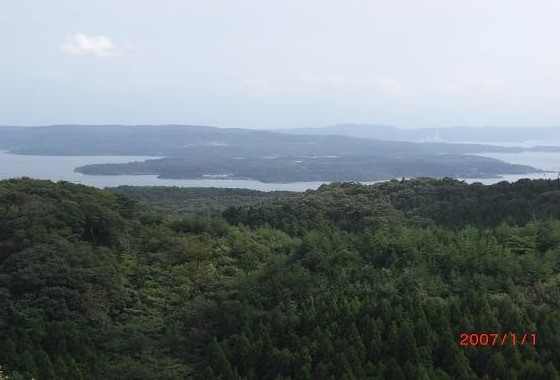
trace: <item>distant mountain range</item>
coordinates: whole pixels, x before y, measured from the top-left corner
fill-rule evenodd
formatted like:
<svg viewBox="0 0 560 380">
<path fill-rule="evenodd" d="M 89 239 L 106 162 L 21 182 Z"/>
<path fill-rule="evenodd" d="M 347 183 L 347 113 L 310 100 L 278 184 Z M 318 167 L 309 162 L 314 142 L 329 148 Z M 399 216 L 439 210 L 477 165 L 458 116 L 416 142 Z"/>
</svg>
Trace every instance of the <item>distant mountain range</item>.
<svg viewBox="0 0 560 380">
<path fill-rule="evenodd" d="M 63 125 L 39 127 L 0 127 L 0 149 L 12 153 L 33 155 L 100 156 L 104 155 L 139 156 L 159 156 L 152 160 L 122 164 L 98 164 L 77 168 L 81 173 L 110 175 L 127 174 L 154 174 L 164 178 L 208 178 L 253 179 L 265 182 L 336 181 L 372 181 L 400 177 L 415 177 L 419 176 L 475 178 L 494 177 L 500 174 L 522 174 L 539 171 L 528 166 L 510 164 L 491 158 L 475 156 L 476 153 L 503 152 L 518 153 L 529 149 L 514 147 L 506 147 L 472 144 L 422 143 L 382 140 L 335 135 L 332 131 L 343 130 L 343 125 L 318 130 L 331 134 L 317 135 L 292 134 L 244 129 L 231 129 L 201 126 L 166 125 L 162 126 L 108 126 Z M 363 131 L 377 129 L 371 127 L 355 126 L 346 130 Z M 391 127 L 384 127 L 387 133 Z"/>
<path fill-rule="evenodd" d="M 460 142 L 483 143 L 533 143 L 543 145 L 549 144 L 560 145 L 560 127 L 459 127 L 404 129 L 383 125 L 345 124 L 340 124 L 319 128 L 305 128 L 278 130 L 285 133 L 308 135 L 338 135 L 392 141 L 431 142 Z"/>
</svg>

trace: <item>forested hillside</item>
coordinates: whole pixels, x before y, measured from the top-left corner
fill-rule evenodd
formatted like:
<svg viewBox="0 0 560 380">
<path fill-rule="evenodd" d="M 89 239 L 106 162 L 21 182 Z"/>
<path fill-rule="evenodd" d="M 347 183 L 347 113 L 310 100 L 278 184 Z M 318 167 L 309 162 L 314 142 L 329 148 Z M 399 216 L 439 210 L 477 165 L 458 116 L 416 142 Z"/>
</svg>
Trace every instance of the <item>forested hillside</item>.
<svg viewBox="0 0 560 380">
<path fill-rule="evenodd" d="M 234 207 L 213 215 L 182 216 L 146 207 L 122 195 L 73 184 L 24 179 L 0 182 L 0 366 L 10 379 L 368 379 L 559 379 L 560 361 L 560 181 L 544 180 L 485 186 L 449 180 L 392 181 L 370 186 L 347 183 L 326 185 L 315 191 L 280 197 L 259 205 Z M 461 333 L 500 333 L 498 344 L 461 346 Z M 536 337 L 520 344 L 525 333 Z M 150 200 L 147 189 L 138 195 Z M 515 345 L 509 333 L 519 336 Z"/>
<path fill-rule="evenodd" d="M 106 188 L 108 191 L 124 195 L 134 199 L 143 204 L 159 210 L 173 212 L 182 215 L 198 215 L 202 214 L 207 215 L 216 214 L 223 211 L 229 207 L 257 205 L 260 206 L 269 204 L 278 199 L 292 193 L 280 191 L 267 192 L 247 189 L 221 188 L 201 188 L 193 187 L 189 188 L 181 187 L 155 186 L 118 186 L 120 187 Z"/>
</svg>

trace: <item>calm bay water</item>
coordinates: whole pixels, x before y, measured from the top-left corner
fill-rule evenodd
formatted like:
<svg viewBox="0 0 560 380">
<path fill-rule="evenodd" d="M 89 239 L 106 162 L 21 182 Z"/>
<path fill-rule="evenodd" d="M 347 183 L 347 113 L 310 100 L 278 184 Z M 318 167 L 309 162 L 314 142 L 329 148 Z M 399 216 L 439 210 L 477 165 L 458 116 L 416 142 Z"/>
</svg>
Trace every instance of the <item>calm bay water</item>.
<svg viewBox="0 0 560 380">
<path fill-rule="evenodd" d="M 546 171 L 545 173 L 534 173 L 522 175 L 504 175 L 498 179 L 466 179 L 468 183 L 479 182 L 486 184 L 490 184 L 505 180 L 510 182 L 514 182 L 522 178 L 539 179 L 556 179 L 560 170 L 560 152 L 524 152 L 520 153 L 489 153 L 477 154 L 477 155 L 491 158 L 495 158 L 508 163 L 516 164 L 527 165 Z"/>
<path fill-rule="evenodd" d="M 317 188 L 324 182 L 303 182 L 282 184 L 270 183 L 248 180 L 231 180 L 209 179 L 192 180 L 170 179 L 161 179 L 154 175 L 84 175 L 80 173 L 74 172 L 74 168 L 85 165 L 100 163 L 123 163 L 158 158 L 156 157 L 130 156 L 49 156 L 17 155 L 0 152 L 0 179 L 27 177 L 42 179 L 49 179 L 54 181 L 63 180 L 92 186 L 100 188 L 125 185 L 140 186 L 164 186 L 199 187 L 244 188 L 265 191 L 303 191 Z"/>
<path fill-rule="evenodd" d="M 208 179 L 193 180 L 161 179 L 154 175 L 144 175 L 92 176 L 74 172 L 74 168 L 79 166 L 98 163 L 124 163 L 134 161 L 143 161 L 147 159 L 152 159 L 156 157 L 118 156 L 43 156 L 17 155 L 0 152 L 0 179 L 27 177 L 57 181 L 62 180 L 103 188 L 123 185 L 144 186 L 214 187 L 245 188 L 266 191 L 282 190 L 287 191 L 301 191 L 318 188 L 324 182 L 301 182 L 281 184 L 277 183 L 265 183 L 249 180 L 230 180 Z M 506 162 L 529 165 L 549 172 L 520 175 L 505 175 L 499 178 L 485 179 L 466 179 L 467 183 L 480 182 L 487 184 L 492 184 L 503 180 L 514 181 L 523 178 L 556 178 L 560 169 L 560 153 L 530 152 L 511 154 L 499 154 L 495 153 L 481 154 L 487 157 L 497 158 Z"/>
<path fill-rule="evenodd" d="M 560 172 L 560 152 L 523 152 L 521 153 L 487 153 L 477 154 L 477 155 L 486 157 L 495 158 L 509 163 L 527 165 L 543 170 L 554 172 Z"/>
</svg>

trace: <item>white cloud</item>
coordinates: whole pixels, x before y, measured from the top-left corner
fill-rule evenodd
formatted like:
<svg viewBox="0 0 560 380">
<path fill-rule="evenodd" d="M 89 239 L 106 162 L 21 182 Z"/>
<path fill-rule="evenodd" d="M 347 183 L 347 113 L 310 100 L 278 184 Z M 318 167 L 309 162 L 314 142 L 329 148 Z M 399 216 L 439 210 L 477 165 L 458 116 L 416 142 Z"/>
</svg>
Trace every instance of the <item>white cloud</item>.
<svg viewBox="0 0 560 380">
<path fill-rule="evenodd" d="M 78 56 L 109 57 L 116 53 L 117 49 L 113 42 L 107 36 L 88 36 L 82 33 L 78 33 L 67 38 L 60 46 L 61 50 L 67 54 Z"/>
</svg>

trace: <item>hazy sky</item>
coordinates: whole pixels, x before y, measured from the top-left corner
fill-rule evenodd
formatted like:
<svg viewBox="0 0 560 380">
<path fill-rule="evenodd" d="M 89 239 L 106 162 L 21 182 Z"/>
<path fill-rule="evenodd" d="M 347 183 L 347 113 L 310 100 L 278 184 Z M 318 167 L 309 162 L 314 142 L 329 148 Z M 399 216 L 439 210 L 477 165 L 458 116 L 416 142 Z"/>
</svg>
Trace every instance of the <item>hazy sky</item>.
<svg viewBox="0 0 560 380">
<path fill-rule="evenodd" d="M 349 122 L 387 124 L 406 127 L 459 125 L 560 126 L 560 0 L 135 0 L 58 1 L 0 0 L 0 125 L 35 125 L 73 123 L 94 124 L 188 124 L 274 128 L 319 126 Z"/>
</svg>

